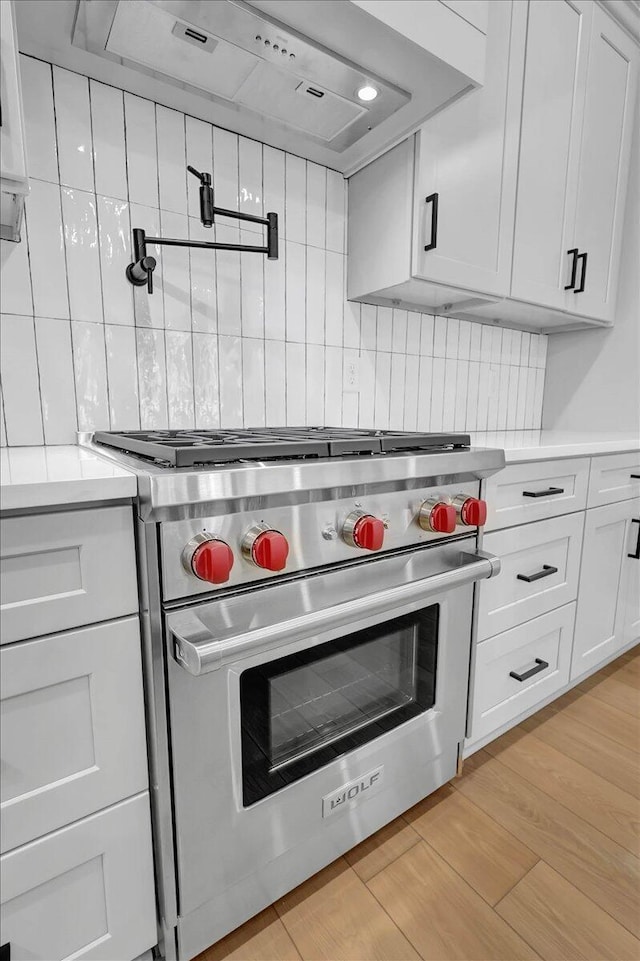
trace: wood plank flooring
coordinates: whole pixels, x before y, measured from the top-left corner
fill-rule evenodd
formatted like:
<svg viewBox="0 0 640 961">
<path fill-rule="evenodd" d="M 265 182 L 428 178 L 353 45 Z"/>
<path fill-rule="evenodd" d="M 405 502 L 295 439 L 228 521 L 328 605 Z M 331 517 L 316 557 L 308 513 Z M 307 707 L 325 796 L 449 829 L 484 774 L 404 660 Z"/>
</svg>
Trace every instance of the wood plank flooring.
<svg viewBox="0 0 640 961">
<path fill-rule="evenodd" d="M 512 961 L 537 958 L 553 961 L 638 961 L 640 954 L 640 645 L 464 762 L 464 773 L 199 956 L 198 961 L 401 961 L 421 958 L 425 961 Z"/>
</svg>

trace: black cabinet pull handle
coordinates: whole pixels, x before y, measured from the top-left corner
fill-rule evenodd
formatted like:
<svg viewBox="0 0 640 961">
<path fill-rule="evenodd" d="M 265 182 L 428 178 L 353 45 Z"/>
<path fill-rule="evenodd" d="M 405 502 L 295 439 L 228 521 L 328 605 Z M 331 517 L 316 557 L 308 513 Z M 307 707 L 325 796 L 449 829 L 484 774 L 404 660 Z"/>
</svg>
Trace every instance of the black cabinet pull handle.
<svg viewBox="0 0 640 961">
<path fill-rule="evenodd" d="M 545 490 L 537 491 L 523 491 L 522 495 L 526 497 L 536 498 L 546 496 L 560 495 L 566 491 L 562 488 L 552 487 Z"/>
<path fill-rule="evenodd" d="M 578 293 L 584 292 L 585 288 L 586 277 L 587 267 L 587 252 L 583 252 L 577 256 L 576 260 L 582 260 L 582 269 L 581 274 L 580 285 L 573 291 L 577 294 Z"/>
<path fill-rule="evenodd" d="M 640 481 L 640 474 L 631 474 L 630 477 L 632 479 L 639 479 Z"/>
<path fill-rule="evenodd" d="M 542 570 L 530 575 L 518 574 L 516 579 L 530 583 L 552 575 L 558 572 L 558 568 L 550 565 L 544 564 Z"/>
<path fill-rule="evenodd" d="M 522 674 L 518 674 L 517 672 L 513 671 L 510 672 L 509 676 L 520 682 L 524 681 L 548 668 L 549 663 L 539 658 L 535 658 L 535 666 Z"/>
<path fill-rule="evenodd" d="M 425 245 L 424 250 L 428 251 L 436 248 L 437 244 L 438 212 L 439 196 L 437 192 L 426 197 L 425 204 L 432 203 L 432 210 L 431 233 L 429 244 Z"/>
<path fill-rule="evenodd" d="M 578 248 L 572 248 L 567 251 L 568 255 L 573 257 L 570 283 L 564 287 L 564 290 L 571 290 L 575 289 L 577 274 L 577 270 Z"/>
<path fill-rule="evenodd" d="M 9 942 L 8 942 L 0 946 L 0 961 L 11 961 L 11 947 Z"/>
<path fill-rule="evenodd" d="M 635 552 L 633 553 L 629 553 L 628 556 L 630 558 L 640 560 L 640 518 L 632 518 L 630 523 L 635 523 L 639 525 L 638 535 Z"/>
</svg>

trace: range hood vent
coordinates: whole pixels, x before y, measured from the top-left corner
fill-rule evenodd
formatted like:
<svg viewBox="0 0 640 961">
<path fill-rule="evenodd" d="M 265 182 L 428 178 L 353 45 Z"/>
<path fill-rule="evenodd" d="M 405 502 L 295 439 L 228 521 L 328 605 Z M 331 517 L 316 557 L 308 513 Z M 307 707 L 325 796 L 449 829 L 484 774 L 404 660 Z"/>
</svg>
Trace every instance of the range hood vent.
<svg viewBox="0 0 640 961">
<path fill-rule="evenodd" d="M 128 0 L 94 5 L 81 0 L 73 42 L 86 47 L 89 39 L 91 50 L 215 100 L 270 118 L 336 152 L 342 152 L 410 101 L 410 95 L 382 78 L 364 70 L 295 31 L 242 0 Z M 357 91 L 366 86 L 377 90 L 375 99 L 365 104 L 358 99 Z"/>
</svg>

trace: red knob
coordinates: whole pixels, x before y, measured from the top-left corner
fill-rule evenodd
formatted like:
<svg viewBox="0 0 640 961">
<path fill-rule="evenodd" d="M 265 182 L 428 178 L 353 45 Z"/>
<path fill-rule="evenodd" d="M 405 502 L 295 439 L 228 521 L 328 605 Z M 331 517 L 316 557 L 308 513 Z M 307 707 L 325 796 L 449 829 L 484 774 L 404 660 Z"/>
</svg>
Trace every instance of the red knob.
<svg viewBox="0 0 640 961">
<path fill-rule="evenodd" d="M 191 559 L 191 568 L 196 576 L 201 579 L 216 584 L 221 584 L 227 582 L 234 563 L 233 553 L 228 545 L 223 540 L 211 539 L 200 544 L 195 550 Z"/>
<path fill-rule="evenodd" d="M 253 543 L 251 550 L 251 555 L 254 562 L 258 567 L 272 571 L 282 571 L 285 567 L 289 551 L 288 541 L 280 531 L 268 530 L 258 534 Z"/>
<path fill-rule="evenodd" d="M 353 530 L 353 540 L 356 546 L 367 550 L 376 551 L 381 549 L 383 545 L 385 528 L 383 521 L 372 515 L 365 514 L 356 521 Z"/>
<path fill-rule="evenodd" d="M 467 526 L 482 526 L 486 523 L 487 515 L 487 505 L 485 501 L 477 498 L 467 498 L 462 505 L 460 511 L 460 517 L 461 523 Z"/>
<path fill-rule="evenodd" d="M 454 533 L 456 525 L 456 514 L 455 507 L 451 504 L 443 502 L 438 502 L 432 508 L 429 514 L 429 526 L 434 532 L 447 533 Z"/>
</svg>

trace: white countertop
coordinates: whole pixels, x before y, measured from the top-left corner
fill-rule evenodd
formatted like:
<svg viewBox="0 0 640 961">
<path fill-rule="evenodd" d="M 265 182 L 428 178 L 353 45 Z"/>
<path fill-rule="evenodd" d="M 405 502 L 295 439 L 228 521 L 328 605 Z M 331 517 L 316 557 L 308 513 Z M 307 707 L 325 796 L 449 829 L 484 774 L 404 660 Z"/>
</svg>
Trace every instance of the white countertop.
<svg viewBox="0 0 640 961">
<path fill-rule="evenodd" d="M 525 431 L 481 432 L 471 434 L 472 445 L 476 447 L 496 447 L 504 449 L 506 463 L 515 463 L 573 457 L 627 452 L 640 450 L 640 436 L 629 432 L 598 432 L 580 431 L 529 430 Z"/>
<path fill-rule="evenodd" d="M 137 480 L 134 474 L 108 462 L 87 449 L 70 445 L 66 446 L 17 447 L 1 448 L 0 453 L 0 509 L 5 510 L 27 510 L 37 507 L 50 507 L 134 497 L 137 491 Z"/>
</svg>

